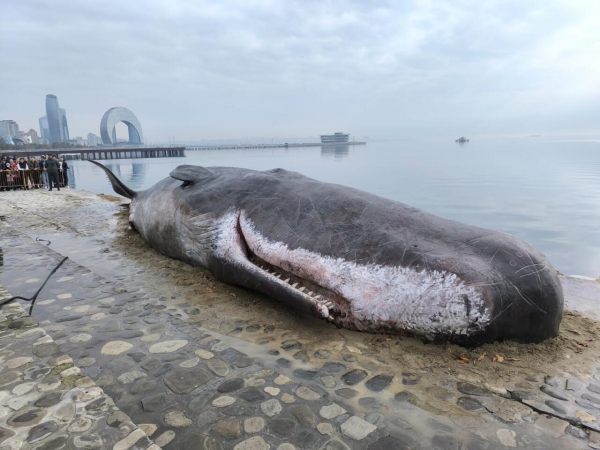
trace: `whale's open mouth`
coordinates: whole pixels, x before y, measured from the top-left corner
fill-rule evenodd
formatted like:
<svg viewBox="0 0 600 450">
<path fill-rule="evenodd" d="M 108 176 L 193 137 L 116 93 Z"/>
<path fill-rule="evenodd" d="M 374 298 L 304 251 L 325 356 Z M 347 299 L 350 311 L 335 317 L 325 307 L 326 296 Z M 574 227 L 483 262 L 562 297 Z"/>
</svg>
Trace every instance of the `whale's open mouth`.
<svg viewBox="0 0 600 450">
<path fill-rule="evenodd" d="M 346 326 L 353 328 L 352 324 L 354 320 L 351 313 L 351 309 L 348 301 L 337 293 L 300 276 L 296 273 L 285 269 L 257 255 L 249 243 L 243 232 L 241 224 L 238 221 L 238 233 L 247 255 L 248 261 L 259 270 L 265 278 L 274 283 L 283 283 L 286 290 L 291 293 L 293 297 L 300 298 L 313 304 L 315 309 L 319 311 L 320 316 L 334 323 L 338 326 Z"/>
<path fill-rule="evenodd" d="M 305 296 L 311 301 L 318 305 L 324 306 L 327 310 L 328 314 L 325 318 L 329 320 L 333 320 L 344 313 L 341 306 L 347 302 L 338 295 L 324 288 L 268 262 L 249 251 L 249 261 L 263 271 L 266 276 L 274 277 L 288 284 L 290 288 Z"/>
<path fill-rule="evenodd" d="M 455 275 L 439 271 L 427 271 L 419 269 L 374 265 L 362 265 L 310 251 L 302 247 L 293 247 L 276 239 L 270 239 L 258 230 L 252 220 L 241 210 L 234 218 L 236 240 L 242 251 L 237 254 L 251 270 L 252 275 L 245 285 L 291 305 L 332 322 L 337 326 L 359 331 L 377 333 L 385 332 L 407 334 L 416 334 L 430 338 L 443 326 L 447 333 L 464 335 L 488 320 L 488 310 L 477 307 L 483 302 L 475 288 L 468 285 Z"/>
</svg>

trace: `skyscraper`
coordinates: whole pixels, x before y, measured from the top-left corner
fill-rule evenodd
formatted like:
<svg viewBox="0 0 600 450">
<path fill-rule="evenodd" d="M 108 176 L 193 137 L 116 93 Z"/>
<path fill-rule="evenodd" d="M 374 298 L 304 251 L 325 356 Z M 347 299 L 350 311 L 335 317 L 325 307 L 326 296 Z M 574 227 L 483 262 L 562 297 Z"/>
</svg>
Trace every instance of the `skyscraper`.
<svg viewBox="0 0 600 450">
<path fill-rule="evenodd" d="M 48 139 L 51 144 L 55 142 L 62 142 L 61 127 L 61 115 L 59 106 L 57 98 L 55 95 L 48 94 L 46 97 L 46 115 L 48 123 L 49 133 Z"/>
<path fill-rule="evenodd" d="M 19 133 L 19 127 L 18 125 L 15 121 L 11 120 L 4 120 L 0 121 L 0 134 L 1 136 L 8 135 L 12 137 L 18 137 Z"/>
<path fill-rule="evenodd" d="M 39 118 L 39 122 L 41 139 L 45 139 L 49 141 L 50 140 L 50 136 L 48 123 L 47 116 L 42 116 L 44 117 Z"/>
<path fill-rule="evenodd" d="M 60 108 L 60 114 L 61 134 L 62 142 L 65 142 L 69 140 L 69 133 L 66 115 L 66 110 L 62 108 Z"/>
</svg>

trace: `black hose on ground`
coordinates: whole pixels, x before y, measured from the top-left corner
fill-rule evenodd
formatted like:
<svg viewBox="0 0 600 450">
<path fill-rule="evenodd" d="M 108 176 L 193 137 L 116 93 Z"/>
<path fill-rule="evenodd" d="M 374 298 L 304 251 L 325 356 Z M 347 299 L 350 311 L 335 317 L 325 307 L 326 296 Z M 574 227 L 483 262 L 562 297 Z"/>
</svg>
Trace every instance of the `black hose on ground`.
<svg viewBox="0 0 600 450">
<path fill-rule="evenodd" d="M 25 298 L 20 296 L 16 296 L 6 299 L 0 301 L 0 307 L 1 307 L 18 299 L 31 302 L 31 305 L 29 311 L 29 315 L 31 316 L 34 305 L 37 298 L 39 294 L 51 277 L 69 257 L 64 257 L 59 263 L 50 273 L 41 286 L 34 295 L 30 298 Z"/>
<path fill-rule="evenodd" d="M 51 243 L 51 241 L 43 239 L 40 239 L 38 235 L 35 240 L 39 242 L 47 242 L 46 246 L 49 246 Z"/>
</svg>

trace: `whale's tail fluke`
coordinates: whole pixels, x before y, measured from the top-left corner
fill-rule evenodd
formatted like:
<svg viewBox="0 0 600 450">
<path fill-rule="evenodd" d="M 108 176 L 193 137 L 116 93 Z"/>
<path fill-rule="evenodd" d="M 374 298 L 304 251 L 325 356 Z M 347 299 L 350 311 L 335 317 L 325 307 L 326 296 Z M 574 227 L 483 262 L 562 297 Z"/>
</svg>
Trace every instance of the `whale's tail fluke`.
<svg viewBox="0 0 600 450">
<path fill-rule="evenodd" d="M 112 185 L 114 191 L 118 194 L 128 198 L 132 199 L 137 196 L 137 192 L 129 188 L 122 182 L 107 168 L 103 165 L 96 161 L 92 160 L 87 160 L 90 162 L 101 168 L 105 172 L 109 179 Z"/>
</svg>

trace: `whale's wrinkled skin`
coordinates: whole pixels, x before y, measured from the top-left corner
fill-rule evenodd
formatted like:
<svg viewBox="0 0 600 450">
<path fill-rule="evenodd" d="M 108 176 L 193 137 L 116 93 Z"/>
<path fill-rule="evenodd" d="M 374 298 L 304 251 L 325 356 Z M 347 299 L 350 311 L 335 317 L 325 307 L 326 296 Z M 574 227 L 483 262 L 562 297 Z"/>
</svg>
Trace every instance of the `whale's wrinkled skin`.
<svg viewBox="0 0 600 450">
<path fill-rule="evenodd" d="M 507 339 L 535 343 L 557 336 L 563 308 L 563 293 L 557 274 L 545 256 L 521 240 L 508 234 L 467 225 L 435 216 L 403 204 L 348 187 L 325 183 L 282 169 L 261 172 L 237 168 L 217 167 L 179 166 L 165 179 L 146 191 L 135 192 L 126 187 L 103 165 L 93 162 L 107 172 L 116 193 L 131 198 L 129 222 L 152 247 L 166 255 L 209 270 L 220 281 L 254 290 L 343 327 L 360 331 L 408 334 L 439 342 L 448 341 L 468 346 Z"/>
</svg>

